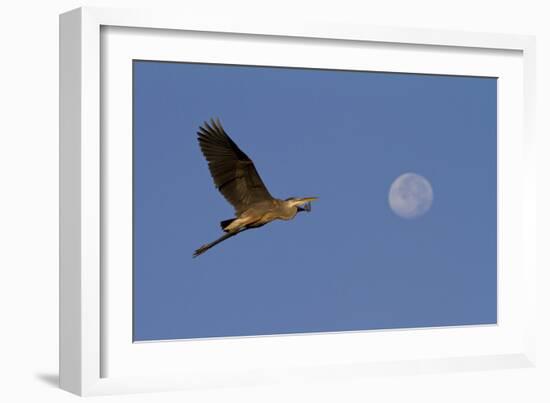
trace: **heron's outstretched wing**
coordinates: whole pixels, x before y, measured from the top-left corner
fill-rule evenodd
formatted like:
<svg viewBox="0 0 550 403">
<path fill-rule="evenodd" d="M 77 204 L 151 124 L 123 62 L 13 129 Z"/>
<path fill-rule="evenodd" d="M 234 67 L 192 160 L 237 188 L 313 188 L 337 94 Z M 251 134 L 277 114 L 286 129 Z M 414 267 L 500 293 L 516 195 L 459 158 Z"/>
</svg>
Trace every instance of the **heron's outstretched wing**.
<svg viewBox="0 0 550 403">
<path fill-rule="evenodd" d="M 273 199 L 259 175 L 252 161 L 232 140 L 226 133 L 218 120 L 211 120 L 210 124 L 206 122 L 198 129 L 198 139 L 201 150 L 208 163 L 210 172 L 216 186 L 229 203 L 233 205 L 238 216 L 253 203 Z"/>
</svg>

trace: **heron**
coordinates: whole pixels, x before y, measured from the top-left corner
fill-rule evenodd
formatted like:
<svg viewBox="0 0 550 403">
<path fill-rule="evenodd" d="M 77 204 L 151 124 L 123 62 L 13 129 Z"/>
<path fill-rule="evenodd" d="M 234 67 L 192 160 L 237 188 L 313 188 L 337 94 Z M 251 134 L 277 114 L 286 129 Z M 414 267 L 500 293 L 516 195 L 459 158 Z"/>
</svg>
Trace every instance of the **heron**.
<svg viewBox="0 0 550 403">
<path fill-rule="evenodd" d="M 210 123 L 204 122 L 197 132 L 199 146 L 207 162 L 210 173 L 216 187 L 223 196 L 234 207 L 236 217 L 219 222 L 221 227 L 225 234 L 212 242 L 203 245 L 194 251 L 193 257 L 197 257 L 216 245 L 230 238 L 247 230 L 261 227 L 275 220 L 291 220 L 301 211 L 311 212 L 311 202 L 318 197 L 290 197 L 284 200 L 272 197 L 262 180 L 252 161 L 227 134 L 218 119 L 211 119 Z"/>
</svg>

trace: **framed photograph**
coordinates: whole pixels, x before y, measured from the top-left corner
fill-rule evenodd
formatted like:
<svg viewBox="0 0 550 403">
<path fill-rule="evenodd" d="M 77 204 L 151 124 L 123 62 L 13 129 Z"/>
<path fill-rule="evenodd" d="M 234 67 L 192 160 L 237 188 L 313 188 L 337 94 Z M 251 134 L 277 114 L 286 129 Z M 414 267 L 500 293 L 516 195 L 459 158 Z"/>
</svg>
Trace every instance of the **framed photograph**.
<svg viewBox="0 0 550 403">
<path fill-rule="evenodd" d="M 350 377 L 534 366 L 535 249 L 533 96 L 534 92 L 534 39 L 528 36 L 356 26 L 315 22 L 224 21 L 146 11 L 81 8 L 60 16 L 60 381 L 62 388 L 81 395 L 88 395 Z"/>
</svg>

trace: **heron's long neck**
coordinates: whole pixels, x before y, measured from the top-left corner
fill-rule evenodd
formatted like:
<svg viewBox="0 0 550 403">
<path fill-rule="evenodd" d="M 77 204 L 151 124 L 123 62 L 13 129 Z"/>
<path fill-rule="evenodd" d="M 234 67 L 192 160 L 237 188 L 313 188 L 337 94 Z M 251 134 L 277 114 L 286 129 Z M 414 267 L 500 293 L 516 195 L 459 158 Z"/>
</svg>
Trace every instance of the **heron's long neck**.
<svg viewBox="0 0 550 403">
<path fill-rule="evenodd" d="M 294 218 L 298 211 L 297 207 L 292 205 L 290 201 L 287 201 L 281 200 L 280 207 L 280 211 L 281 219 L 288 220 Z"/>
</svg>

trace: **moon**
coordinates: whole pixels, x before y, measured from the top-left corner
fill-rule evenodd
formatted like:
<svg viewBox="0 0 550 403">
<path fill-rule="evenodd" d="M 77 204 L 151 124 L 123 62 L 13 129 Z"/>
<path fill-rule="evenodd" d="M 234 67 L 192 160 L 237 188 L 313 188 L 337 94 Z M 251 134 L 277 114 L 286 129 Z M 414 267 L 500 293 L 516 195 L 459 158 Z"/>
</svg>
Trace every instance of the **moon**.
<svg viewBox="0 0 550 403">
<path fill-rule="evenodd" d="M 433 200 L 433 191 L 430 182 L 424 177 L 415 173 L 409 172 L 401 175 L 394 180 L 390 188 L 388 198 L 390 207 L 394 213 L 403 218 L 410 219 L 418 217 L 425 214 L 430 210 Z"/>
</svg>

